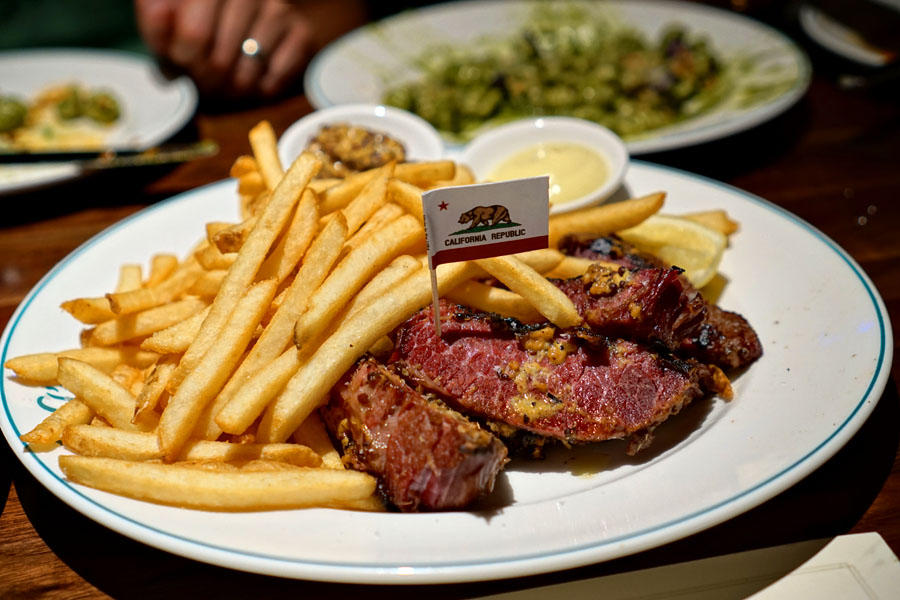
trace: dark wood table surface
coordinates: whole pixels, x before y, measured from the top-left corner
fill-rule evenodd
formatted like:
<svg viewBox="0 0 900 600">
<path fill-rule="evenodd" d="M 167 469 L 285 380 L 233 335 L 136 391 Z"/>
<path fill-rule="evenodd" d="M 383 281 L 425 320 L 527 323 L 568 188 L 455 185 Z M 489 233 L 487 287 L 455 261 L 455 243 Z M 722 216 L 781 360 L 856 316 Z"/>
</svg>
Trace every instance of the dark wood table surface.
<svg viewBox="0 0 900 600">
<path fill-rule="evenodd" d="M 771 500 L 720 525 L 668 545 L 612 561 L 562 572 L 503 581 L 421 587 L 372 587 L 287 580 L 216 567 L 166 553 L 113 532 L 81 515 L 49 493 L 26 471 L 6 443 L 0 443 L 0 598 L 13 598 L 266 597 L 278 594 L 297 594 L 308 599 L 373 594 L 377 596 L 451 598 L 473 596 L 623 572 L 745 550 L 850 533 L 878 531 L 895 553 L 900 554 L 900 462 L 898 458 L 900 365 L 894 360 L 888 385 L 870 418 L 844 448 L 814 473 Z M 862 70 L 808 46 L 816 71 L 807 95 L 786 113 L 755 129 L 698 147 L 641 157 L 724 181 L 772 201 L 816 226 L 851 254 L 874 281 L 895 324 L 900 322 L 900 85 L 845 92 L 835 82 L 841 72 Z M 212 138 L 221 144 L 220 155 L 180 166 L 105 173 L 66 185 L 0 200 L 0 325 L 5 326 L 17 305 L 41 276 L 75 247 L 113 223 L 160 200 L 226 177 L 234 157 L 249 152 L 247 130 L 261 119 L 269 119 L 278 133 L 312 109 L 302 94 L 261 105 L 223 109 L 202 105 L 190 126 L 178 136 Z M 806 46 L 806 42 L 780 14 L 765 14 Z M 790 288 L 770 292 L 790 295 Z"/>
</svg>

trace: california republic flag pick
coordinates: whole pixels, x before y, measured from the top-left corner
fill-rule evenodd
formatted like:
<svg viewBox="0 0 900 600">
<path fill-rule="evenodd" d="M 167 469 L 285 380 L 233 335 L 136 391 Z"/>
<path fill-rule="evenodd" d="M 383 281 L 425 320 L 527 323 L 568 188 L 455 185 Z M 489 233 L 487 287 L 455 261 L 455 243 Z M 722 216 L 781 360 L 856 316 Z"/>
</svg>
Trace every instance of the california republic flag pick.
<svg viewBox="0 0 900 600">
<path fill-rule="evenodd" d="M 441 188 L 425 192 L 422 197 L 429 263 L 431 274 L 436 329 L 440 337 L 440 325 L 435 270 L 439 264 L 518 253 L 547 247 L 549 227 L 549 176 L 540 176 L 500 182 Z"/>
</svg>

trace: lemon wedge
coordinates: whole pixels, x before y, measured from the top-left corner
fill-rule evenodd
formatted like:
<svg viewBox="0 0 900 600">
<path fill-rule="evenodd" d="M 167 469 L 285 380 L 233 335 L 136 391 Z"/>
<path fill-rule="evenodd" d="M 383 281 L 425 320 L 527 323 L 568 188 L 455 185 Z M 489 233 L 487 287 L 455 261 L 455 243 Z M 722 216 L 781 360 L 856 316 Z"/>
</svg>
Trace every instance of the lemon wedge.
<svg viewBox="0 0 900 600">
<path fill-rule="evenodd" d="M 637 226 L 618 232 L 620 237 L 643 251 L 650 252 L 666 262 L 684 269 L 686 278 L 697 288 L 703 287 L 715 277 L 727 242 L 726 236 L 720 232 L 697 222 L 676 216 L 656 214 L 650 217 Z"/>
</svg>

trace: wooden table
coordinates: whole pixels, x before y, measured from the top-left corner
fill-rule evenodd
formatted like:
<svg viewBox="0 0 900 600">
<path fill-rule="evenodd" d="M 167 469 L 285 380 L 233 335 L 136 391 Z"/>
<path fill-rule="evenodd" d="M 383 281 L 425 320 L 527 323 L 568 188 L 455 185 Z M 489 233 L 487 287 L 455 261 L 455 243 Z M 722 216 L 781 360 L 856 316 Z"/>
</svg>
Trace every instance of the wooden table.
<svg viewBox="0 0 900 600">
<path fill-rule="evenodd" d="M 378 588 L 286 580 L 229 570 L 174 556 L 107 530 L 60 502 L 25 471 L 6 444 L 0 444 L 0 598 L 116 598 L 203 595 L 207 597 L 265 597 L 279 593 L 297 593 L 308 599 L 384 593 L 397 597 L 411 597 L 426 593 L 434 599 L 473 596 L 633 570 L 744 550 L 847 533 L 876 531 L 900 555 L 900 462 L 898 458 L 900 361 L 894 360 L 891 379 L 872 416 L 837 455 L 800 483 L 760 506 L 721 525 L 669 545 L 613 561 L 563 572 L 508 581 L 429 587 Z M 863 266 L 883 296 L 893 323 L 900 320 L 900 89 L 842 92 L 833 76 L 843 67 L 811 49 L 817 71 L 807 96 L 787 113 L 748 132 L 699 147 L 640 158 L 678 167 L 735 185 L 774 202 L 815 225 L 842 246 Z M 218 156 L 171 168 L 105 174 L 41 192 L 0 201 L 0 325 L 5 325 L 26 293 L 53 265 L 86 239 L 126 216 L 164 198 L 225 177 L 235 156 L 250 151 L 245 132 L 263 117 L 271 121 L 278 133 L 312 109 L 301 95 L 262 106 L 223 111 L 201 108 L 189 129 L 180 136 L 214 138 L 223 148 Z"/>
</svg>

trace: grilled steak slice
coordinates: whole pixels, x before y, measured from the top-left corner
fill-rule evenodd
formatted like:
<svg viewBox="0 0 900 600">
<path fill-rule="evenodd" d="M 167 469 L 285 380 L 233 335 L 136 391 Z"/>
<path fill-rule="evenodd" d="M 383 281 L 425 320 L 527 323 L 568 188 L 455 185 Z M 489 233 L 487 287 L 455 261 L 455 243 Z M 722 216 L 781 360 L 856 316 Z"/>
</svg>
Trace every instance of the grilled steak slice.
<svg viewBox="0 0 900 600">
<path fill-rule="evenodd" d="M 392 360 L 407 379 L 443 397 L 453 408 L 491 422 L 505 436 L 507 426 L 571 443 L 619 439 L 631 436 L 630 452 L 635 452 L 649 442 L 651 430 L 691 401 L 714 392 L 730 398 L 730 383 L 718 368 L 653 352 L 641 344 L 601 336 L 586 329 L 558 330 L 551 326 L 526 326 L 516 321 L 473 311 L 441 301 L 443 338 L 435 336 L 432 308 L 422 310 L 398 328 Z"/>
<path fill-rule="evenodd" d="M 725 369 L 735 369 L 752 363 L 762 355 L 762 345 L 756 333 L 744 317 L 736 313 L 724 310 L 714 304 L 708 304 L 703 320 L 694 331 L 685 335 L 678 347 L 678 352 Z M 615 236 L 609 236 L 592 239 L 582 237 L 568 236 L 560 242 L 560 250 L 569 255 L 618 264 L 628 269 L 636 270 L 665 268 L 666 266 L 654 256 L 642 252 Z M 684 284 L 687 290 L 694 289 L 685 279 Z"/>
<path fill-rule="evenodd" d="M 494 435 L 439 402 L 426 399 L 383 365 L 370 358 L 362 358 L 333 389 L 329 403 L 320 410 L 324 422 L 343 447 L 345 460 L 355 469 L 369 472 L 378 478 L 380 491 L 387 500 L 402 511 L 444 510 L 459 509 L 492 490 L 496 476 L 507 460 L 507 449 Z"/>
<path fill-rule="evenodd" d="M 670 349 L 676 349 L 683 339 L 696 335 L 705 315 L 706 303 L 699 292 L 689 287 L 677 268 L 646 268 L 632 270 L 621 267 L 615 269 L 599 264 L 591 266 L 584 276 L 564 280 L 556 279 L 550 281 L 569 297 L 592 330 L 604 335 L 638 341 L 658 342 Z"/>
</svg>

